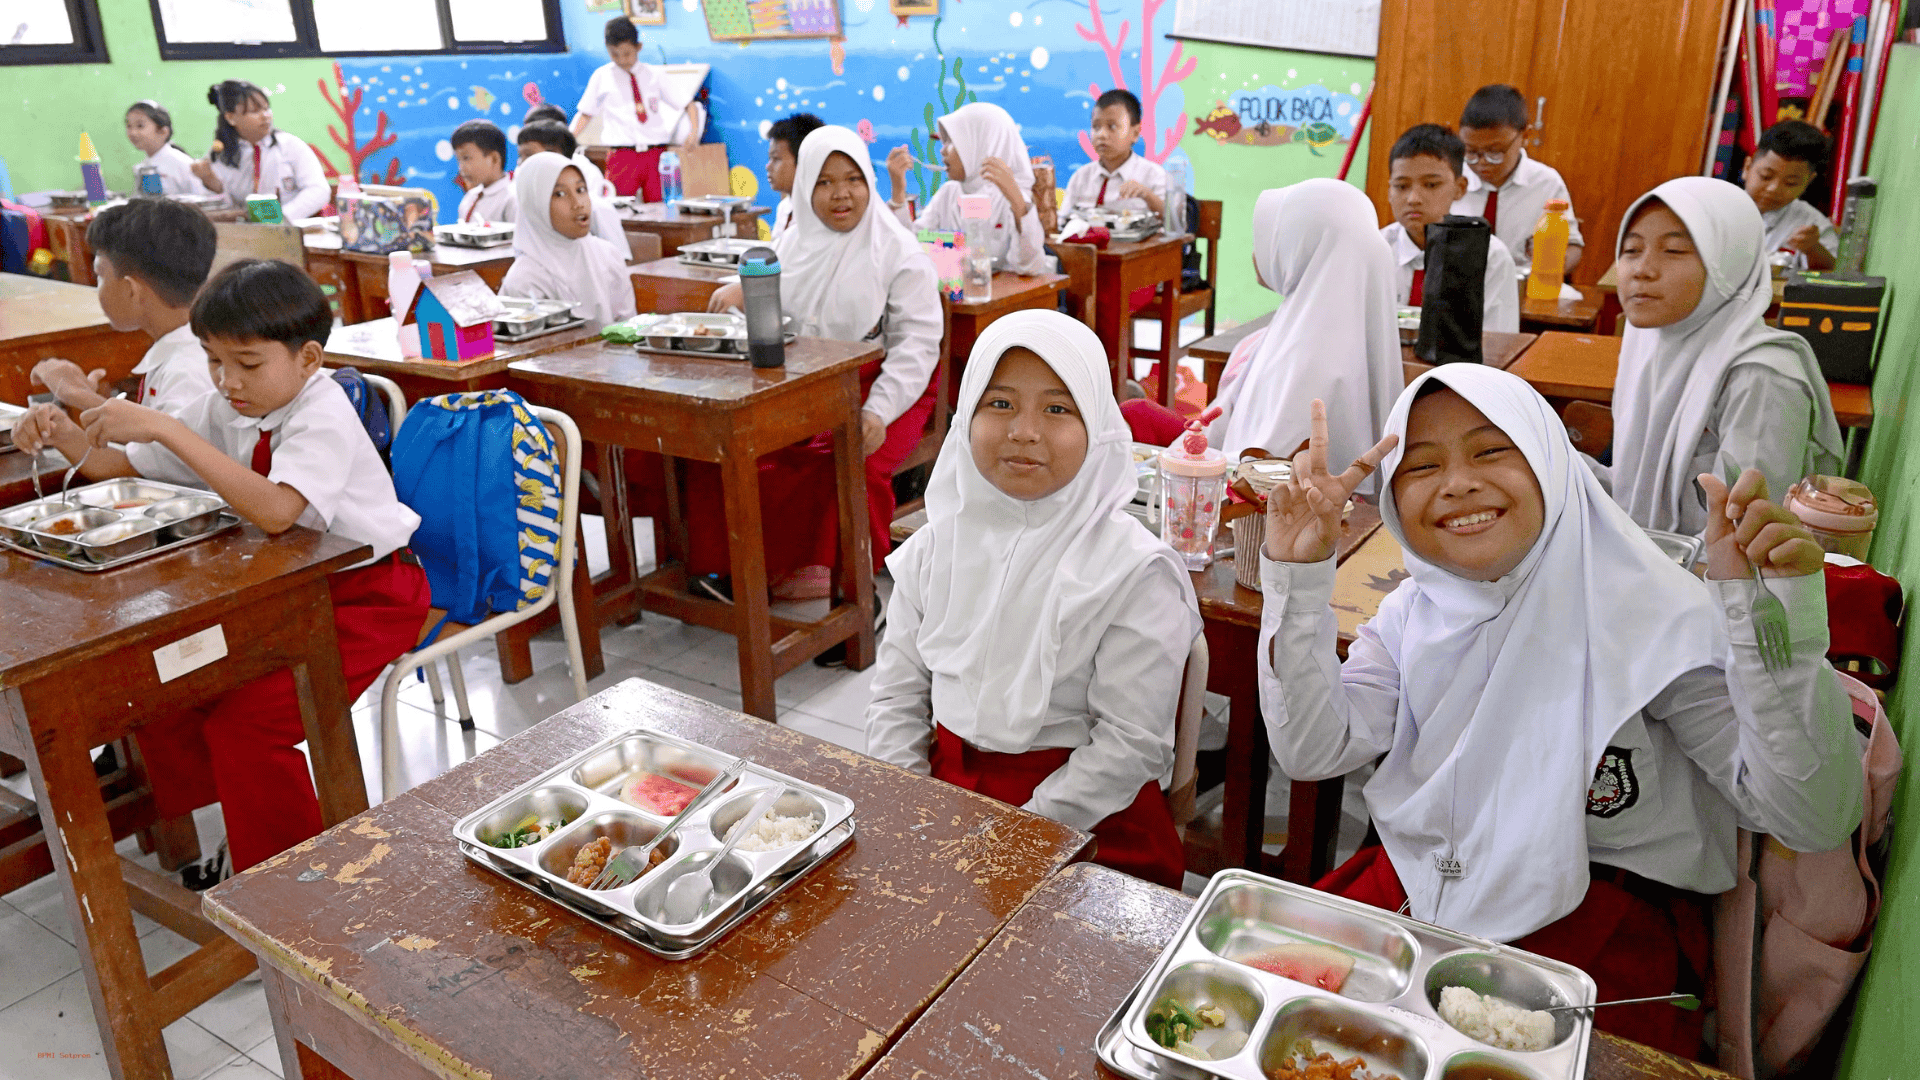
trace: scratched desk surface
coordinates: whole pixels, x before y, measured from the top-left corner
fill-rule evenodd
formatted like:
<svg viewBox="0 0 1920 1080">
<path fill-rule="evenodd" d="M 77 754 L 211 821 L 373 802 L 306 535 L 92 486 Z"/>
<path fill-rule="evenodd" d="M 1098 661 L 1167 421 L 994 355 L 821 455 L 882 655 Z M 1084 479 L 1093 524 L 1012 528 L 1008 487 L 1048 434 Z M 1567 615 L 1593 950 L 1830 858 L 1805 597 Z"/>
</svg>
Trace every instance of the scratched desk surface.
<svg viewBox="0 0 1920 1080">
<path fill-rule="evenodd" d="M 361 1077 L 409 1075 L 532 1077 L 850 1077 L 863 1071 L 892 1043 L 1047 878 L 1089 848 L 1090 837 L 1043 818 L 636 679 L 582 702 L 474 760 L 208 892 L 208 916 L 297 985 L 299 1007 L 348 1014 L 361 1046 L 374 1039 L 391 1067 Z M 750 759 L 853 797 L 858 825 L 856 839 L 731 934 L 691 960 L 664 962 L 527 890 L 465 861 L 450 834 L 457 819 L 591 745 L 642 724 Z"/>
</svg>

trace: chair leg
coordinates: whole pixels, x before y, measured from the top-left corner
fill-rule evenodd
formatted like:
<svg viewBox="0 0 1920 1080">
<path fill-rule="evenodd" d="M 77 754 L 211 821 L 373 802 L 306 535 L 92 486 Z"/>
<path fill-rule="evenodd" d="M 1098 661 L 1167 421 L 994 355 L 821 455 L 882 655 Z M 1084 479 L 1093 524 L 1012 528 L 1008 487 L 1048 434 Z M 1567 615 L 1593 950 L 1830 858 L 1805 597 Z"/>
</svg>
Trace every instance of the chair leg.
<svg viewBox="0 0 1920 1080">
<path fill-rule="evenodd" d="M 381 801 L 392 799 L 405 788 L 401 757 L 400 738 L 398 730 L 398 692 L 401 681 L 419 667 L 407 657 L 399 658 L 389 672 L 382 689 L 380 721 L 381 725 L 380 748 L 382 763 L 382 780 Z"/>
<path fill-rule="evenodd" d="M 437 709 L 445 705 L 445 695 L 439 675 L 437 667 L 430 663 L 420 667 L 430 688 L 430 696 Z"/>
<path fill-rule="evenodd" d="M 463 731 L 474 731 L 474 724 L 469 706 L 460 658 L 457 652 L 445 657 L 460 726 Z"/>
<path fill-rule="evenodd" d="M 577 701 L 588 697 L 586 670 L 573 586 L 575 575 L 570 572 L 557 574 L 559 581 L 559 594 L 557 599 L 560 610 L 560 622 L 568 653 L 568 661 Z"/>
</svg>

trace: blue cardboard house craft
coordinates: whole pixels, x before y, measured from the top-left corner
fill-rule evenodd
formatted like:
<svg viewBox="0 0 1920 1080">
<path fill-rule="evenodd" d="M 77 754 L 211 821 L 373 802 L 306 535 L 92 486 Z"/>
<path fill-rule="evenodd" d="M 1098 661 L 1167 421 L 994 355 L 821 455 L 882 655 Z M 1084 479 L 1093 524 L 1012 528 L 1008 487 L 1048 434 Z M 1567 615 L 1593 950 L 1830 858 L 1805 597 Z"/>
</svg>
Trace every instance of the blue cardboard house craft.
<svg viewBox="0 0 1920 1080">
<path fill-rule="evenodd" d="M 478 274 L 469 270 L 425 278 L 405 312 L 397 314 L 403 326 L 410 321 L 417 324 L 422 357 L 452 362 L 463 362 L 491 357 L 495 349 L 493 331 L 494 321 L 505 314 L 505 308 Z"/>
</svg>

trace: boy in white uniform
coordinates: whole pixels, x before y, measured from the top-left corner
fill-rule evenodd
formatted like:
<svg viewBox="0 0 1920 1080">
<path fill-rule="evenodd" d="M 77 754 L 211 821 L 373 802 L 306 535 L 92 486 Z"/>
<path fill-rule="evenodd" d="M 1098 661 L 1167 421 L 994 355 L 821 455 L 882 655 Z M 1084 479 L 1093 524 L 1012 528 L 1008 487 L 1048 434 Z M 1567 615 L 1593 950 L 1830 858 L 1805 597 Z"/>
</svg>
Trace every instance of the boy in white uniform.
<svg viewBox="0 0 1920 1080">
<path fill-rule="evenodd" d="M 215 255 L 216 233 L 209 219 L 198 210 L 168 199 L 139 199 L 101 211 L 88 227 L 87 240 L 93 251 L 99 303 L 115 331 L 144 331 L 154 342 L 133 372 L 140 380 L 134 399 L 147 407 L 176 417 L 192 402 L 212 391 L 207 355 L 188 323 L 193 299 L 205 281 Z M 32 371 L 32 380 L 50 390 L 64 406 L 78 411 L 94 408 L 106 399 L 99 385 L 105 370 L 86 371 L 70 360 L 54 358 L 40 362 Z"/>
<path fill-rule="evenodd" d="M 516 220 L 517 208 L 510 174 L 505 167 L 507 147 L 504 133 L 489 120 L 477 119 L 462 123 L 451 136 L 450 142 L 455 152 L 460 174 L 467 184 L 455 219 L 462 223 L 510 223 Z"/>
<path fill-rule="evenodd" d="M 1077 169 L 1067 184 L 1063 207 L 1070 216 L 1073 210 L 1097 207 L 1117 211 L 1162 211 L 1167 187 L 1167 174 L 1162 166 L 1132 152 L 1140 134 L 1141 108 L 1138 98 L 1125 88 L 1106 91 L 1097 99 L 1090 123 L 1090 136 L 1098 159 Z"/>
<path fill-rule="evenodd" d="M 811 113 L 795 113 L 771 124 L 768 134 L 768 155 L 766 172 L 770 189 L 781 195 L 770 228 L 770 240 L 779 238 L 792 221 L 793 210 L 792 189 L 800 146 L 808 135 L 824 125 L 824 121 Z"/>
<path fill-rule="evenodd" d="M 1422 307 L 1426 294 L 1425 254 L 1427 225 L 1439 222 L 1467 187 L 1463 171 L 1464 145 L 1455 134 L 1438 124 L 1420 124 L 1405 132 L 1390 150 L 1389 205 L 1397 220 L 1380 230 L 1394 256 L 1397 274 L 1395 302 L 1401 306 Z M 1483 331 L 1518 333 L 1520 306 L 1515 262 L 1508 248 L 1496 235 L 1489 238 L 1484 280 Z"/>
<path fill-rule="evenodd" d="M 1465 160 L 1469 167 L 1466 193 L 1453 203 L 1452 213 L 1484 217 L 1511 252 L 1518 272 L 1523 274 L 1531 268 L 1531 237 L 1548 200 L 1561 199 L 1569 202 L 1570 237 L 1564 267 L 1569 274 L 1579 262 L 1584 243 L 1567 185 L 1556 169 L 1530 157 L 1521 146 L 1528 123 L 1524 102 L 1516 88 L 1497 84 L 1479 89 L 1469 100 L 1460 118 L 1459 135 L 1466 147 Z"/>
<path fill-rule="evenodd" d="M 1742 173 L 1743 186 L 1760 211 L 1765 230 L 1763 250 L 1768 256 L 1785 251 L 1791 256 L 1791 269 L 1832 270 L 1838 245 L 1837 231 L 1829 218 L 1801 197 L 1831 153 L 1830 139 L 1815 126 L 1799 121 L 1782 121 L 1764 132 Z"/>
<path fill-rule="evenodd" d="M 579 102 L 570 131 L 577 139 L 595 116 L 601 118 L 601 144 L 616 148 L 609 156 L 605 174 L 619 195 L 643 194 L 646 202 L 658 202 L 663 199 L 657 165 L 662 150 L 673 144 L 693 145 L 699 141 L 705 125 L 705 111 L 690 93 L 665 80 L 653 66 L 639 62 L 640 40 L 632 20 L 618 15 L 606 24 L 605 41 L 610 61 L 594 71 Z"/>
</svg>

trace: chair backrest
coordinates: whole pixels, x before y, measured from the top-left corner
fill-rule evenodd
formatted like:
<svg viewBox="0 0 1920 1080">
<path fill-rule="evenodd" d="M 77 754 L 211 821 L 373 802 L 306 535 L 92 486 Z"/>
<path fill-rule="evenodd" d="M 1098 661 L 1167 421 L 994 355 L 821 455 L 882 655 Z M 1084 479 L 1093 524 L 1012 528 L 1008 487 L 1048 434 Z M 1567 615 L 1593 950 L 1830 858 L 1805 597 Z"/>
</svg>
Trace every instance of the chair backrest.
<svg viewBox="0 0 1920 1080">
<path fill-rule="evenodd" d="M 216 250 L 209 277 L 218 273 L 227 266 L 242 259 L 266 259 L 280 261 L 305 270 L 305 251 L 301 230 L 294 225 L 239 222 L 215 222 Z"/>
<path fill-rule="evenodd" d="M 1052 246 L 1058 260 L 1060 271 L 1068 276 L 1065 294 L 1070 314 L 1090 327 L 1095 325 L 1095 313 L 1097 249 L 1087 244 L 1059 243 Z"/>
<path fill-rule="evenodd" d="M 391 430 L 397 431 L 405 418 L 407 408 L 405 394 L 399 385 L 392 380 L 380 375 L 362 372 L 362 378 L 372 387 L 378 390 L 385 398 Z"/>
<path fill-rule="evenodd" d="M 1223 200 L 1197 200 L 1198 212 L 1191 226 L 1191 230 L 1197 239 L 1207 241 L 1205 280 L 1207 287 L 1212 287 L 1216 281 L 1218 246 L 1223 230 Z"/>
<path fill-rule="evenodd" d="M 1183 828 L 1197 816 L 1197 756 L 1204 710 L 1210 660 L 1206 637 L 1203 632 L 1195 638 L 1185 667 L 1176 716 L 1175 739 L 1175 758 L 1167 797 L 1170 811 L 1176 828 Z"/>
<path fill-rule="evenodd" d="M 630 229 L 624 229 L 629 249 L 629 265 L 637 265 L 655 261 L 663 257 L 661 236 L 654 233 Z"/>
<path fill-rule="evenodd" d="M 1597 457 L 1610 446 L 1614 424 L 1609 406 L 1584 401 L 1572 401 L 1565 406 L 1562 416 L 1570 441 L 1579 452 Z"/>
</svg>

